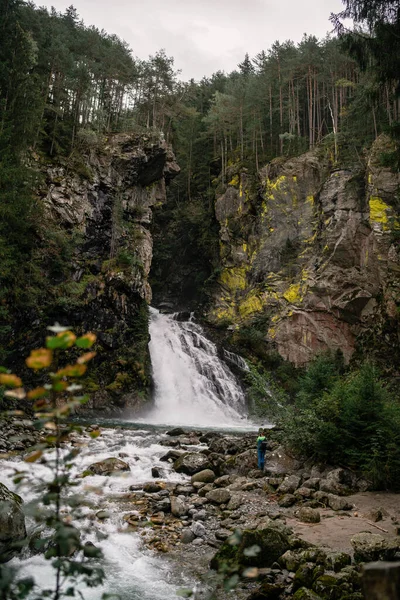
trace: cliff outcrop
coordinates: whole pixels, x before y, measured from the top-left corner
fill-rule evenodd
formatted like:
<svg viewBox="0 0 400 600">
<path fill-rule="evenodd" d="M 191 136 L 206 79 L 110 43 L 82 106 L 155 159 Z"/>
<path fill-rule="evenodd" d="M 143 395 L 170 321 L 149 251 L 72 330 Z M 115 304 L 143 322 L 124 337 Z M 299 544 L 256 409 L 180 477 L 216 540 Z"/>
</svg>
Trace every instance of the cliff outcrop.
<svg viewBox="0 0 400 600">
<path fill-rule="evenodd" d="M 214 306 L 209 315 L 212 322 L 238 327 L 261 315 L 265 317 L 265 340 L 284 357 L 298 366 L 305 364 L 316 354 L 327 349 L 342 351 L 347 363 L 356 350 L 394 357 L 393 348 L 398 348 L 399 332 L 398 308 L 400 304 L 400 223 L 398 215 L 399 174 L 382 165 L 381 156 L 390 143 L 387 138 L 381 137 L 375 143 L 366 163 L 332 168 L 328 159 L 321 149 L 316 149 L 296 158 L 274 160 L 260 172 L 257 193 L 247 174 L 231 168 L 231 180 L 225 192 L 216 201 L 216 215 L 220 225 L 220 249 L 222 266 Z"/>
<path fill-rule="evenodd" d="M 173 154 L 167 144 L 157 136 L 115 134 L 105 139 L 80 156 L 80 163 L 72 165 L 61 161 L 48 163 L 38 158 L 37 165 L 42 177 L 38 194 L 46 224 L 55 243 L 45 248 L 46 257 L 42 264 L 46 298 L 37 306 L 17 315 L 13 327 L 12 343 L 19 356 L 25 356 L 35 340 L 41 345 L 46 326 L 56 321 L 69 326 L 77 331 L 93 331 L 98 335 L 97 356 L 91 367 L 87 386 L 92 398 L 90 406 L 96 408 L 135 406 L 142 398 L 149 385 L 150 369 L 148 351 L 148 304 L 151 300 L 151 290 L 148 279 L 152 258 L 152 237 L 149 229 L 152 217 L 152 208 L 166 200 L 166 183 L 180 171 Z"/>
</svg>

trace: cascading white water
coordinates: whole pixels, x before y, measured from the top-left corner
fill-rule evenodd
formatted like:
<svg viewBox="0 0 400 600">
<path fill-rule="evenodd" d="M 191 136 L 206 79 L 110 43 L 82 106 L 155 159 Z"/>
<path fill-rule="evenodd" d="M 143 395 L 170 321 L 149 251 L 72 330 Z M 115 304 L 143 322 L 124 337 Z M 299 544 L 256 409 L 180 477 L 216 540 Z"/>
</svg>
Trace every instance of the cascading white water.
<svg viewBox="0 0 400 600">
<path fill-rule="evenodd" d="M 167 436 L 159 431 L 120 429 L 104 429 L 100 437 L 83 446 L 75 459 L 71 475 L 76 486 L 69 490 L 69 494 L 78 494 L 81 498 L 81 505 L 72 514 L 67 506 L 62 508 L 65 518 L 72 518 L 72 523 L 80 530 L 82 542 L 90 541 L 102 550 L 104 558 L 101 563 L 106 575 L 106 582 L 101 587 L 88 588 L 81 582 L 77 587 L 86 600 L 100 600 L 104 592 L 122 600 L 175 600 L 177 588 L 194 584 L 193 580 L 171 571 L 171 566 L 143 546 L 139 534 L 128 531 L 123 515 L 131 513 L 135 506 L 122 499 L 132 484 L 137 485 L 152 480 L 151 468 L 155 466 L 162 470 L 164 480 L 184 483 L 187 477 L 176 473 L 168 463 L 158 461 L 167 449 L 158 442 Z M 0 482 L 17 491 L 24 499 L 26 510 L 29 515 L 29 503 L 35 505 L 41 494 L 41 482 L 51 480 L 54 475 L 48 465 L 39 462 L 28 464 L 17 458 L 1 461 Z M 55 588 L 55 573 L 50 561 L 46 560 L 42 554 L 31 554 L 26 550 L 24 555 L 13 559 L 9 564 L 19 570 L 18 577 L 33 576 L 38 587 L 32 597 L 42 597 L 40 590 Z M 109 477 L 94 475 L 82 479 L 80 475 L 93 463 L 111 456 L 117 457 L 121 450 L 124 454 L 124 460 L 131 469 L 117 476 Z M 16 488 L 13 479 L 16 469 L 27 474 L 26 482 Z M 96 511 L 107 508 L 109 518 L 102 520 L 96 518 Z M 34 519 L 29 518 L 27 523 L 28 535 L 36 528 Z M 51 451 L 48 455 L 49 465 L 54 458 Z"/>
<path fill-rule="evenodd" d="M 246 404 L 243 392 L 231 370 L 218 356 L 216 345 L 205 337 L 201 327 L 192 321 L 179 322 L 171 315 L 162 314 L 157 310 L 151 307 L 150 328 L 151 341 L 149 347 L 151 356 L 155 389 L 154 394 L 154 406 L 143 420 L 149 423 L 214 427 L 232 427 L 245 425 Z"/>
</svg>

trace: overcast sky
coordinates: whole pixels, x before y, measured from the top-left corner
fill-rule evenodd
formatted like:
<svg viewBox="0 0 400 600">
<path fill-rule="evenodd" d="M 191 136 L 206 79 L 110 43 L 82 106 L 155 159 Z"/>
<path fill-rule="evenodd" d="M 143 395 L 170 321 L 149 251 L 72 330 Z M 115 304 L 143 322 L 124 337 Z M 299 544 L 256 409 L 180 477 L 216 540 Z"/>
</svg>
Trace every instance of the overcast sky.
<svg viewBox="0 0 400 600">
<path fill-rule="evenodd" d="M 85 23 L 118 35 L 129 43 L 135 56 L 146 58 L 161 48 L 165 48 L 167 55 L 175 57 L 175 67 L 182 70 L 181 78 L 187 80 L 193 77 L 197 80 L 218 70 L 231 71 L 242 61 L 246 52 L 253 56 L 261 50 L 267 50 L 276 39 L 282 42 L 289 39 L 299 43 L 304 33 L 315 35 L 320 38 L 333 29 L 329 20 L 330 13 L 340 11 L 343 7 L 341 0 L 57 0 L 42 1 L 36 0 L 37 4 L 55 8 L 62 12 L 72 3 Z"/>
</svg>

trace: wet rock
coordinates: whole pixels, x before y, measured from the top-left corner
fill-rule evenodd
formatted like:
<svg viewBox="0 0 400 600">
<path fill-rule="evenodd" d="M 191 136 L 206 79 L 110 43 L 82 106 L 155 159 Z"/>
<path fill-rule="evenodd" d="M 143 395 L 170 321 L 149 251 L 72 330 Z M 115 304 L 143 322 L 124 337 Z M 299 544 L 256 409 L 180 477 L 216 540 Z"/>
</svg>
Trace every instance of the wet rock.
<svg viewBox="0 0 400 600">
<path fill-rule="evenodd" d="M 148 482 L 143 485 L 143 491 L 147 493 L 152 494 L 160 492 L 163 488 L 163 486 L 154 482 Z"/>
<path fill-rule="evenodd" d="M 96 513 L 96 517 L 100 520 L 104 520 L 110 517 L 110 512 L 107 510 L 101 510 Z"/>
<path fill-rule="evenodd" d="M 179 436 L 187 434 L 186 433 L 183 429 L 178 427 L 179 428 L 175 428 L 166 432 L 167 435 L 172 437 Z"/>
<path fill-rule="evenodd" d="M 154 505 L 154 509 L 157 511 L 161 511 L 165 513 L 167 513 L 171 511 L 171 503 L 170 499 L 167 497 L 161 500 Z"/>
<path fill-rule="evenodd" d="M 195 535 L 192 530 L 188 528 L 183 530 L 180 539 L 182 544 L 188 544 L 192 543 L 195 538 Z"/>
<path fill-rule="evenodd" d="M 291 475 L 291 476 L 286 477 L 282 483 L 280 485 L 278 489 L 278 492 L 284 494 L 293 494 L 294 491 L 296 491 L 300 484 L 301 480 L 300 476 L 295 475 Z"/>
<path fill-rule="evenodd" d="M 175 450 L 171 450 L 166 453 L 166 454 L 162 456 L 159 460 L 163 462 L 174 462 L 181 457 L 184 453 L 183 451 Z"/>
<path fill-rule="evenodd" d="M 195 537 L 199 537 L 204 538 L 206 535 L 206 528 L 201 522 L 197 521 L 191 525 L 191 530 L 195 536 Z"/>
<path fill-rule="evenodd" d="M 354 505 L 344 498 L 336 495 L 334 494 L 328 494 L 327 499 L 327 503 L 329 507 L 336 511 L 341 510 L 347 511 L 352 509 Z"/>
<path fill-rule="evenodd" d="M 400 541 L 395 539 L 385 539 L 382 535 L 363 532 L 355 535 L 350 539 L 354 550 L 354 558 L 356 562 L 371 562 L 379 560 L 394 560 L 396 553 L 400 548 Z"/>
<path fill-rule="evenodd" d="M 164 470 L 158 467 L 152 467 L 151 471 L 152 477 L 157 478 L 162 478 L 166 475 L 165 474 Z"/>
<path fill-rule="evenodd" d="M 319 511 L 315 509 L 307 507 L 302 507 L 298 512 L 298 517 L 300 521 L 307 523 L 319 523 L 321 519 Z"/>
<path fill-rule="evenodd" d="M 215 481 L 216 477 L 214 472 L 210 469 L 206 469 L 204 470 L 199 472 L 195 474 L 191 477 L 191 482 L 192 484 L 196 482 L 207 483 L 212 483 Z"/>
<path fill-rule="evenodd" d="M 21 548 L 21 543 L 26 537 L 25 518 L 21 507 L 22 503 L 22 499 L 16 494 L 12 492 L 4 485 L 0 483 L 0 563 L 9 561 Z"/>
<path fill-rule="evenodd" d="M 207 456 L 197 453 L 186 453 L 181 456 L 175 461 L 173 466 L 174 470 L 178 473 L 183 473 L 189 475 L 193 475 L 201 471 L 209 468 L 210 464 Z"/>
<path fill-rule="evenodd" d="M 222 504 L 226 504 L 230 501 L 231 497 L 230 493 L 227 489 L 223 488 L 217 488 L 219 489 L 214 489 L 208 492 L 205 497 L 211 502 L 218 505 Z"/>
<path fill-rule="evenodd" d="M 172 495 L 170 499 L 171 509 L 171 513 L 178 518 L 183 516 L 187 514 L 188 508 L 184 501 L 180 498 L 173 496 Z"/>
<path fill-rule="evenodd" d="M 88 467 L 86 470 L 94 474 L 107 476 L 116 473 L 131 470 L 128 464 L 120 459 L 111 457 L 93 464 Z"/>
</svg>

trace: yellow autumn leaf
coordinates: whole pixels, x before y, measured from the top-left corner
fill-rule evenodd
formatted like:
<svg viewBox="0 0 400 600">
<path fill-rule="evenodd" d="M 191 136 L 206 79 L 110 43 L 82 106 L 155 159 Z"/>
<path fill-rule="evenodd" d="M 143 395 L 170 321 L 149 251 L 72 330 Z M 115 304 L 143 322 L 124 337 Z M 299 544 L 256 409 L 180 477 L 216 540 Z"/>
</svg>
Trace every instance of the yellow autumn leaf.
<svg viewBox="0 0 400 600">
<path fill-rule="evenodd" d="M 23 384 L 21 378 L 13 374 L 9 374 L 1 373 L 0 376 L 0 385 L 3 385 L 7 387 L 14 388 L 18 388 L 22 387 Z"/>
<path fill-rule="evenodd" d="M 52 351 L 45 348 L 41 348 L 36 350 L 32 350 L 30 356 L 26 359 L 26 363 L 29 368 L 36 370 L 42 369 L 50 366 L 53 358 Z"/>
</svg>

